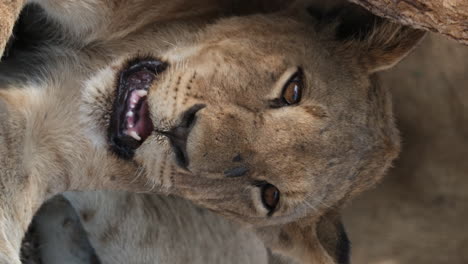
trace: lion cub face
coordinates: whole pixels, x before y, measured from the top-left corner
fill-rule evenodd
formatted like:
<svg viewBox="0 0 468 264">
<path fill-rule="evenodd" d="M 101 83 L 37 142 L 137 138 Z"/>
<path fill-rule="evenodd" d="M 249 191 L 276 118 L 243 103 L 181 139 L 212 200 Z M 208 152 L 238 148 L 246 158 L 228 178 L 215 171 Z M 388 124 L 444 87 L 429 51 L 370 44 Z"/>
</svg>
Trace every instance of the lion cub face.
<svg viewBox="0 0 468 264">
<path fill-rule="evenodd" d="M 333 34 L 316 32 L 311 25 L 280 17 L 255 16 L 222 20 L 180 43 L 177 47 L 161 54 L 150 51 L 151 56 L 133 58 L 125 63 L 119 62 L 105 70 L 89 82 L 84 107 L 104 140 L 120 157 L 136 162 L 143 170 L 135 177 L 147 177 L 149 189 L 177 194 L 220 213 L 252 224 L 265 225 L 287 222 L 311 214 L 318 214 L 330 207 L 338 206 L 347 198 L 376 182 L 398 153 L 399 145 L 398 133 L 394 127 L 388 93 L 373 83 L 369 77 L 370 73 L 393 64 L 406 54 L 422 35 L 419 31 L 405 29 L 391 25 L 382 26 L 388 31 L 393 29 L 399 38 L 383 41 L 375 31 L 371 39 L 345 45 L 333 39 Z"/>
</svg>

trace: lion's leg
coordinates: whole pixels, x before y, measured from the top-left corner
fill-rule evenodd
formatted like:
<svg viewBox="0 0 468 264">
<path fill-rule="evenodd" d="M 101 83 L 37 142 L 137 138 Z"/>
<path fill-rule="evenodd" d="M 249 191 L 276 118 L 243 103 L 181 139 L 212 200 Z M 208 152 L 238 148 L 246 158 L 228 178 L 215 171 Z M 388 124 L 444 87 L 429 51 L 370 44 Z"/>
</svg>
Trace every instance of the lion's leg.
<svg viewBox="0 0 468 264">
<path fill-rule="evenodd" d="M 85 188 L 93 183 L 98 184 L 106 181 L 102 176 L 107 172 L 97 173 L 93 169 L 102 169 L 104 157 L 99 156 L 88 159 L 93 153 L 93 148 L 87 149 L 87 142 L 82 137 L 75 113 L 78 106 L 73 104 L 75 96 L 72 89 L 58 89 L 56 85 L 37 87 L 33 85 L 25 87 L 12 87 L 0 90 L 0 264 L 20 264 L 19 255 L 22 239 L 36 211 L 44 201 L 52 196 L 69 188 L 78 189 Z M 77 155 L 77 151 L 80 147 L 85 148 L 86 156 Z M 89 168 L 89 174 L 83 173 L 84 168 Z M 77 144 L 73 148 L 69 147 L 72 143 Z M 122 175 L 128 175 L 128 170 Z M 92 162 L 99 163 L 98 167 Z"/>
<path fill-rule="evenodd" d="M 20 264 L 19 255 L 22 240 L 35 213 L 43 202 L 52 196 L 70 189 L 74 190 L 117 189 L 127 188 L 136 191 L 143 184 L 138 180 L 132 179 L 137 167 L 108 154 L 106 149 L 96 148 L 86 136 L 86 130 L 80 121 L 79 100 L 81 93 L 79 80 L 70 80 L 63 73 L 64 80 L 56 80 L 48 84 L 31 84 L 0 89 L 0 264 Z"/>
<path fill-rule="evenodd" d="M 118 36 L 119 31 L 125 31 L 125 28 L 133 29 L 133 25 L 138 23 L 137 16 L 129 25 L 125 19 L 126 26 L 118 17 L 119 11 L 125 14 L 125 10 L 131 10 L 135 4 L 130 1 L 126 1 L 122 3 L 100 0 L 84 0 L 80 1 L 70 0 L 5 0 L 0 2 L 0 57 L 2 57 L 6 46 L 13 32 L 13 28 L 18 18 L 21 11 L 25 4 L 32 3 L 39 5 L 45 12 L 46 16 L 58 24 L 63 32 L 62 38 L 69 39 L 73 46 L 77 46 L 84 45 L 98 39 L 108 39 L 113 35 Z M 121 24 L 118 28 L 112 28 L 117 22 Z"/>
<path fill-rule="evenodd" d="M 62 29 L 65 37 L 74 45 L 83 45 L 100 38 L 104 38 L 107 34 L 106 29 L 111 22 L 112 14 L 112 6 L 115 6 L 117 1 L 91 0 L 82 0 L 78 1 L 74 0 L 26 0 L 30 3 L 34 3 L 40 6 L 45 12 L 48 18 L 57 23 Z"/>
<path fill-rule="evenodd" d="M 253 231 L 206 210 L 198 208 L 188 201 L 178 198 L 157 195 L 135 194 L 120 192 L 67 192 L 63 195 L 70 201 L 80 217 L 92 245 L 103 264 L 110 263 L 172 263 L 176 264 L 189 263 L 195 264 L 210 263 L 216 263 L 235 264 L 240 263 L 267 264 L 267 251 L 263 244 Z"/>
<path fill-rule="evenodd" d="M 33 227 L 39 247 L 35 253 L 40 256 L 41 263 L 54 264 L 77 264 L 98 263 L 98 259 L 88 240 L 85 232 L 75 211 L 71 206 L 66 199 L 59 195 L 53 198 L 44 204 L 36 215 L 33 222 Z"/>
<path fill-rule="evenodd" d="M 4 54 L 5 48 L 10 39 L 15 24 L 24 5 L 30 3 L 34 3 L 40 6 L 45 12 L 46 16 L 61 26 L 64 35 L 60 37 L 65 36 L 74 45 L 84 45 L 94 40 L 107 38 L 109 34 L 116 33 L 110 31 L 108 26 L 114 23 L 113 19 L 115 10 L 111 9 L 117 5 L 111 1 L 97 0 L 85 0 L 81 1 L 69 0 L 2 0 L 0 3 L 0 59 Z M 120 4 L 122 10 L 125 4 Z M 128 28 L 133 27 L 129 24 Z M 130 5 L 132 3 L 124 3 Z"/>
<path fill-rule="evenodd" d="M 14 113 L 10 112 L 9 106 L 0 96 L 0 195 L 0 264 L 20 264 L 19 252 L 21 241 L 31 219 L 33 212 L 30 197 L 35 197 L 37 194 L 37 189 L 31 184 L 30 180 L 21 168 L 17 147 L 22 137 L 14 135 L 15 131 L 22 132 L 15 121 Z"/>
</svg>

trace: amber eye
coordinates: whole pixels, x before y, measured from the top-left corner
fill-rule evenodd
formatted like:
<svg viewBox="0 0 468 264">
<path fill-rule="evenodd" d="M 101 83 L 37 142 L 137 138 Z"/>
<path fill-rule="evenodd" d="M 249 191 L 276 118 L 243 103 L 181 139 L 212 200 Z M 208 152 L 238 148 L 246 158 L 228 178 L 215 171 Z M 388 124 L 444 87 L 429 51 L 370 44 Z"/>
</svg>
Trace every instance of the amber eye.
<svg viewBox="0 0 468 264">
<path fill-rule="evenodd" d="M 273 213 L 277 206 L 280 198 L 280 193 L 278 189 L 274 186 L 270 184 L 266 183 L 268 184 L 264 184 L 261 188 L 261 193 L 262 201 L 265 207 L 269 210 L 269 214 Z"/>
<path fill-rule="evenodd" d="M 300 72 L 296 72 L 293 76 L 286 84 L 283 90 L 282 97 L 282 99 L 286 105 L 293 105 L 299 103 L 301 99 L 303 86 L 302 73 Z"/>
</svg>

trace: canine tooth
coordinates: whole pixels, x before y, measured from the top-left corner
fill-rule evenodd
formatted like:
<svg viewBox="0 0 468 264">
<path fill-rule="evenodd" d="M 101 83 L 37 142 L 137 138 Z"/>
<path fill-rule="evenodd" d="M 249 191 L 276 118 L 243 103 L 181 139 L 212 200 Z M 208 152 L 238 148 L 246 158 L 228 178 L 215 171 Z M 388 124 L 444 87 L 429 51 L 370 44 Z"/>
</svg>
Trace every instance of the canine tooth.
<svg viewBox="0 0 468 264">
<path fill-rule="evenodd" d="M 128 124 L 129 129 L 130 128 L 133 128 L 134 126 L 134 125 L 130 123 L 131 124 Z"/>
<path fill-rule="evenodd" d="M 136 104 L 138 101 L 136 98 L 133 98 L 131 101 Z"/>
<path fill-rule="evenodd" d="M 127 117 L 133 117 L 134 116 L 134 112 L 130 111 L 129 110 L 126 114 Z"/>
<path fill-rule="evenodd" d="M 137 90 L 136 93 L 136 95 L 140 96 L 138 97 L 143 97 L 147 96 L 148 92 L 146 90 L 140 89 L 142 90 Z"/>
<path fill-rule="evenodd" d="M 135 108 L 135 104 L 130 104 L 130 108 Z"/>
<path fill-rule="evenodd" d="M 136 131 L 130 131 L 128 135 L 137 140 L 138 141 L 142 140 L 141 139 L 141 138 L 137 133 Z"/>
</svg>

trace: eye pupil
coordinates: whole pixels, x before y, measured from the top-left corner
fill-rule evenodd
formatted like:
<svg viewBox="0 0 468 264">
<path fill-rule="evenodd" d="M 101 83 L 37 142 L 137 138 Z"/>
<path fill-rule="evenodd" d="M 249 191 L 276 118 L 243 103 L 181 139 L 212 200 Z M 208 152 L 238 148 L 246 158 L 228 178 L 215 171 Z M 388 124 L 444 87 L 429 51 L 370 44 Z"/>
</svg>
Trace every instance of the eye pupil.
<svg viewBox="0 0 468 264">
<path fill-rule="evenodd" d="M 294 101 L 298 101 L 299 100 L 299 96 L 300 90 L 298 86 L 296 85 L 295 84 L 294 95 Z"/>
<path fill-rule="evenodd" d="M 276 207 L 279 201 L 280 195 L 280 193 L 278 189 L 274 186 L 270 184 L 265 184 L 262 188 L 262 200 L 266 208 L 272 213 L 273 211 Z"/>
<path fill-rule="evenodd" d="M 283 91 L 283 95 L 282 95 L 284 102 L 288 105 L 292 105 L 297 104 L 301 100 L 303 84 L 302 79 L 300 72 L 299 72 L 294 75 L 294 77 L 289 80 L 285 87 Z"/>
</svg>

